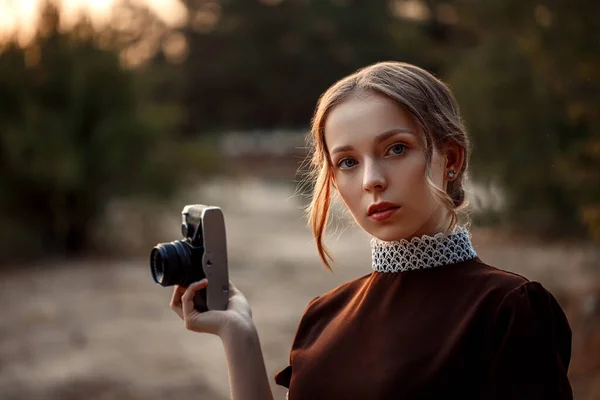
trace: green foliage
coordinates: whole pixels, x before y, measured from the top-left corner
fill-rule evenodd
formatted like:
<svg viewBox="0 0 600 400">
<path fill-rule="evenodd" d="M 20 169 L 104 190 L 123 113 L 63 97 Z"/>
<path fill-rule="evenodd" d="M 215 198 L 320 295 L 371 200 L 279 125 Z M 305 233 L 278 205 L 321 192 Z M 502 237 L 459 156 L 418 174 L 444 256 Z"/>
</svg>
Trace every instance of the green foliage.
<svg viewBox="0 0 600 400">
<path fill-rule="evenodd" d="M 4 45 L 0 53 L 0 210 L 2 252 L 5 257 L 28 257 L 47 252 L 63 254 L 79 252 L 89 247 L 90 232 L 111 199 L 135 195 L 166 196 L 176 187 L 183 161 L 175 156 L 179 150 L 173 130 L 179 119 L 178 107 L 154 101 L 143 92 L 150 89 L 151 76 L 145 72 L 124 69 L 120 63 L 119 48 L 115 43 L 99 43 L 100 34 L 83 19 L 77 27 L 65 32 L 59 31 L 59 14 L 54 6 L 46 5 L 36 38 L 22 47 L 13 41 Z"/>
</svg>

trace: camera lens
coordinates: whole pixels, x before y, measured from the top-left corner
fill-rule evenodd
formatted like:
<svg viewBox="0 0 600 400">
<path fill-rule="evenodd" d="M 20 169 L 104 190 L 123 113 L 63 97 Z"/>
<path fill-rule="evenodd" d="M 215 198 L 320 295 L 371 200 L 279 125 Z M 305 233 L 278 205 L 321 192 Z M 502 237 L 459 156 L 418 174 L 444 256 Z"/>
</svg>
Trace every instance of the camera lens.
<svg viewBox="0 0 600 400">
<path fill-rule="evenodd" d="M 165 277 L 164 272 L 164 262 L 163 258 L 160 253 L 160 251 L 156 248 L 154 248 L 151 253 L 151 270 L 153 278 L 155 282 L 162 285 Z"/>
<path fill-rule="evenodd" d="M 181 241 L 175 241 L 170 243 L 161 243 L 152 249 L 150 257 L 150 264 L 152 276 L 156 283 L 162 286 L 171 286 L 177 284 L 185 284 L 185 276 L 191 262 L 189 248 Z"/>
</svg>

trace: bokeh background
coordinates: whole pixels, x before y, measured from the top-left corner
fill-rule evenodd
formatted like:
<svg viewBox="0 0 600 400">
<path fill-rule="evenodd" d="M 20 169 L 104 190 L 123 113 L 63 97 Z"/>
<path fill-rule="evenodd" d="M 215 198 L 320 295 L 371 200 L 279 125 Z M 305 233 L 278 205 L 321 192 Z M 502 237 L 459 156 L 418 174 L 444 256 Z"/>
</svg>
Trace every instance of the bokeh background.
<svg viewBox="0 0 600 400">
<path fill-rule="evenodd" d="M 155 243 L 179 239 L 180 209 L 189 203 L 221 205 L 226 217 L 231 278 L 250 300 L 276 398 L 283 398 L 285 391 L 273 384 L 272 376 L 287 365 L 292 339 L 305 306 L 314 297 L 342 283 L 370 272 L 370 249 L 366 235 L 346 221 L 338 206 L 329 241 L 336 261 L 333 274 L 323 269 L 302 213 L 310 192 L 298 170 L 306 154 L 305 137 L 317 98 L 333 82 L 360 67 L 381 60 L 401 60 L 423 66 L 450 83 L 459 100 L 474 144 L 469 189 L 474 246 L 486 262 L 542 282 L 560 300 L 573 328 L 573 355 L 569 373 L 577 400 L 600 399 L 600 2 L 589 0 L 401 0 L 383 1 L 361 0 L 64 0 L 60 2 L 0 0 L 0 323 L 0 399 L 227 399 L 229 387 L 224 354 L 219 338 L 188 332 L 168 306 L 172 290 L 153 284 L 148 265 L 149 250 Z"/>
</svg>

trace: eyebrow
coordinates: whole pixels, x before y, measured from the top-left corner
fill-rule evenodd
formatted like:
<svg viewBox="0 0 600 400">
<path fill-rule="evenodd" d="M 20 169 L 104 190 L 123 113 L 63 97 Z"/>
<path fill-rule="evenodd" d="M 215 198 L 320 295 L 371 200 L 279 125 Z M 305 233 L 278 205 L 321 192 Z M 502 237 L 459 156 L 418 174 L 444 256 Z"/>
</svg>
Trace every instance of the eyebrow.
<svg viewBox="0 0 600 400">
<path fill-rule="evenodd" d="M 410 130 L 402 128 L 396 128 L 384 132 L 378 135 L 374 139 L 375 143 L 380 143 L 395 135 L 399 133 L 403 133 L 414 134 L 414 132 Z M 339 146 L 335 148 L 331 151 L 331 154 L 334 154 L 347 151 L 350 151 L 354 149 L 354 147 L 350 145 L 345 145 L 343 146 Z"/>
</svg>

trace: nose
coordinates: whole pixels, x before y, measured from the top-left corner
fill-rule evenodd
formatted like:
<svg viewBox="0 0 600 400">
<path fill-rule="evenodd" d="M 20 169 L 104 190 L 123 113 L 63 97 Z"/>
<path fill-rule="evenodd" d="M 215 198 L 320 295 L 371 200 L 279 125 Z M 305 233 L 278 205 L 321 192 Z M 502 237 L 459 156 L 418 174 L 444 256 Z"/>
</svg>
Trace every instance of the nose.
<svg viewBox="0 0 600 400">
<path fill-rule="evenodd" d="M 387 187 L 387 181 L 383 169 L 375 162 L 365 162 L 364 174 L 363 179 L 363 189 L 368 192 L 379 191 L 384 191 Z"/>
</svg>

